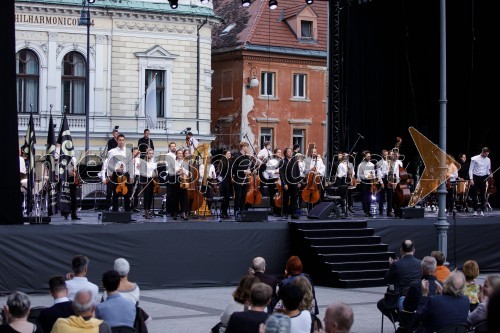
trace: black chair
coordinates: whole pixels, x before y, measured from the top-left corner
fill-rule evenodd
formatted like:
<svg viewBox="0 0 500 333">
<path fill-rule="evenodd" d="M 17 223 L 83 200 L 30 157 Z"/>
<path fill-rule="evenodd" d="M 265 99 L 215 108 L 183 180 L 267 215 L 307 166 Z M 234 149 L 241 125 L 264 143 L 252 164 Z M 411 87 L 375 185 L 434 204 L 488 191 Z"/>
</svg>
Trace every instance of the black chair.
<svg viewBox="0 0 500 333">
<path fill-rule="evenodd" d="M 398 317 L 399 311 L 399 301 L 400 295 L 399 293 L 391 292 L 386 292 L 384 295 L 384 307 L 389 315 L 389 319 L 390 319 L 394 327 L 394 331 L 398 330 L 397 329 L 396 326 L 396 322 Z M 381 328 L 381 333 L 383 333 L 384 319 L 385 315 L 386 314 L 382 313 Z"/>
<path fill-rule="evenodd" d="M 134 328 L 126 326 L 115 326 L 117 327 L 112 327 L 111 330 L 112 333 L 135 333 L 137 332 Z"/>
<path fill-rule="evenodd" d="M 469 326 L 466 324 L 462 323 L 460 324 L 456 324 L 445 327 L 437 331 L 436 333 L 467 333 L 469 330 Z"/>
<path fill-rule="evenodd" d="M 488 321 L 484 320 L 475 325 L 472 331 L 470 332 L 479 333 L 488 333 L 488 327 L 487 322 Z"/>
<path fill-rule="evenodd" d="M 38 306 L 30 308 L 30 311 L 27 320 L 32 323 L 35 324 L 37 321 L 37 319 L 41 311 L 47 308 L 48 307 L 42 306 Z"/>
<path fill-rule="evenodd" d="M 413 322 L 414 322 L 415 312 L 408 311 L 404 310 L 399 310 L 399 326 L 397 332 L 397 333 L 401 333 L 405 332 L 410 333 L 414 331 Z"/>
</svg>

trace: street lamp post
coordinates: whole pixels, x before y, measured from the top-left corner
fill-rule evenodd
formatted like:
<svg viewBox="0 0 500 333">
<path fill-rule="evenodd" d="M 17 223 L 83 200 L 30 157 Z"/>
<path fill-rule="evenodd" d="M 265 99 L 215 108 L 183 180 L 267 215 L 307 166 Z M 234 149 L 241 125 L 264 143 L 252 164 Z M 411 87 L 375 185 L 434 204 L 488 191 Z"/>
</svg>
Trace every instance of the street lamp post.
<svg viewBox="0 0 500 333">
<path fill-rule="evenodd" d="M 90 83 L 90 31 L 91 22 L 90 9 L 90 5 L 96 1 L 94 0 L 82 0 L 82 9 L 80 18 L 78 24 L 80 26 L 86 26 L 87 28 L 86 62 L 85 83 L 85 147 L 85 155 L 87 155 L 89 150 L 89 138 L 90 116 L 90 91 L 89 87 Z"/>
</svg>

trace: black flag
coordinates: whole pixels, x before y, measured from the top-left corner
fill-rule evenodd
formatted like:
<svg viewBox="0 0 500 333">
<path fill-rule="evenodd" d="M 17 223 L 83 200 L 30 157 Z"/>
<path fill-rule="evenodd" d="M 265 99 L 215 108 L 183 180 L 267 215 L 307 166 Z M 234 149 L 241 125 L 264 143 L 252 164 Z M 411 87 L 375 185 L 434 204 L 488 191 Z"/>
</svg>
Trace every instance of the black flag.
<svg viewBox="0 0 500 333">
<path fill-rule="evenodd" d="M 61 148 L 59 160 L 59 167 L 58 171 L 59 179 L 60 207 L 61 214 L 64 215 L 71 213 L 71 201 L 69 185 L 68 180 L 68 166 L 72 161 L 74 157 L 74 150 L 73 143 L 68 124 L 66 115 L 64 113 L 57 141 Z"/>
<path fill-rule="evenodd" d="M 32 194 L 34 186 L 34 182 L 35 172 L 34 173 L 35 165 L 35 146 L 36 140 L 34 122 L 32 113 L 30 113 L 30 117 L 28 126 L 27 131 L 25 137 L 24 151 L 28 159 L 28 168 L 27 172 L 28 176 L 27 189 L 27 216 L 31 215 L 32 211 L 32 205 L 33 203 L 32 198 Z"/>
<path fill-rule="evenodd" d="M 49 168 L 49 183 L 50 187 L 49 196 L 48 215 L 50 216 L 56 214 L 58 211 L 58 200 L 57 179 L 56 174 L 57 170 L 56 155 L 56 140 L 55 135 L 52 115 L 50 115 L 48 132 L 45 158 L 47 164 Z"/>
</svg>

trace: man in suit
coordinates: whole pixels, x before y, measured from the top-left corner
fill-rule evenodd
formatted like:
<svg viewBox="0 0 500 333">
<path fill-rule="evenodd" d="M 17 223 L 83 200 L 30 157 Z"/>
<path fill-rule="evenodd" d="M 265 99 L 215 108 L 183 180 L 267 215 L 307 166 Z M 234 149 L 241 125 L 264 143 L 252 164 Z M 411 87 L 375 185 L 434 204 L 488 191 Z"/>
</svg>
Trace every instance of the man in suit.
<svg viewBox="0 0 500 333">
<path fill-rule="evenodd" d="M 410 284 L 414 281 L 420 281 L 422 273 L 421 268 L 421 261 L 414 257 L 415 249 L 413 242 L 410 240 L 406 240 L 402 242 L 400 250 L 401 258 L 399 259 L 395 259 L 389 258 L 390 267 L 385 276 L 385 281 L 389 286 L 389 290 L 401 296 L 406 296 Z M 394 309 L 387 309 L 384 298 L 379 300 L 376 307 L 385 315 L 389 318 L 396 318 L 397 314 Z"/>
<path fill-rule="evenodd" d="M 429 288 L 430 282 L 426 280 L 422 280 L 422 297 L 418 306 L 415 318 L 415 322 L 422 322 L 422 325 L 415 331 L 421 333 L 430 333 L 438 331 L 445 327 L 456 324 L 467 323 L 467 319 L 470 305 L 469 298 L 464 295 L 466 282 L 463 273 L 459 271 L 453 271 L 445 281 L 442 288 L 442 295 L 438 295 L 429 297 Z"/>
<path fill-rule="evenodd" d="M 150 137 L 150 130 L 146 128 L 145 130 L 144 128 L 144 136 L 138 140 L 138 145 L 140 153 L 140 158 L 143 159 L 146 157 L 147 151 L 150 148 L 154 150 L 154 146 L 153 141 Z"/>
<path fill-rule="evenodd" d="M 58 318 L 67 318 L 74 314 L 72 307 L 72 301 L 68 297 L 68 290 L 66 286 L 65 279 L 63 276 L 54 276 L 49 279 L 49 286 L 51 295 L 54 299 L 54 303 L 51 307 L 43 309 L 40 313 L 37 319 L 38 322 L 43 329 L 44 332 L 51 332 L 52 328 L 54 324 Z"/>
</svg>

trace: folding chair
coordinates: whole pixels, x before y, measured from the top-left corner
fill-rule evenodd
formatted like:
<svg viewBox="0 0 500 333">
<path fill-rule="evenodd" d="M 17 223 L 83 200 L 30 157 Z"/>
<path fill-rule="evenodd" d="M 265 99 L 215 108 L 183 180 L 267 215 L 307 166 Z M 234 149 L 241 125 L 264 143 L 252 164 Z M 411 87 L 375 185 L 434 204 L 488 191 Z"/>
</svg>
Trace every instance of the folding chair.
<svg viewBox="0 0 500 333">
<path fill-rule="evenodd" d="M 384 295 L 384 307 L 389 315 L 389 319 L 390 319 L 394 327 L 394 331 L 398 330 L 397 329 L 396 326 L 397 316 L 399 312 L 399 302 L 400 294 L 398 293 L 390 292 L 386 292 Z M 381 328 L 381 333 L 383 333 L 384 317 L 385 315 L 383 311 L 382 313 Z M 394 313 L 395 311 L 396 315 L 395 317 Z"/>
</svg>

